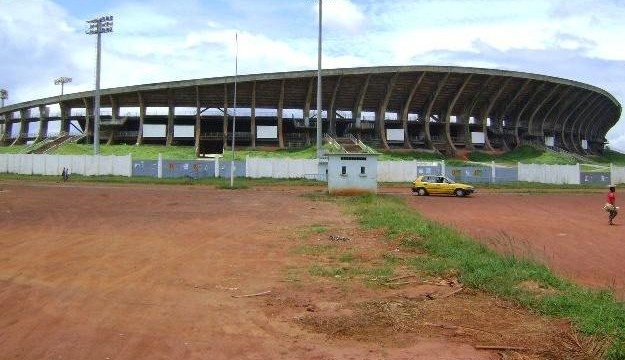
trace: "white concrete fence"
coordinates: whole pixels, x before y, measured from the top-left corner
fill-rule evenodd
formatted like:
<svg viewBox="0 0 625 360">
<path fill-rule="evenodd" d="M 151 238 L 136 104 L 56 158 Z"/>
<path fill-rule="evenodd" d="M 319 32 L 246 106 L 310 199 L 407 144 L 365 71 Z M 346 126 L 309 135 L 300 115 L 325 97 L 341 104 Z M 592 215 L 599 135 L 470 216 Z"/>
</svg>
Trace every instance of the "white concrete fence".
<svg viewBox="0 0 625 360">
<path fill-rule="evenodd" d="M 615 166 L 612 163 L 610 167 L 611 183 L 614 184 L 620 184 L 625 183 L 625 167 L 621 167 Z"/>
<path fill-rule="evenodd" d="M 556 165 L 534 164 L 528 164 L 518 163 L 518 181 L 522 181 L 542 183 L 553 184 L 580 184 L 580 165 Z"/>
<path fill-rule="evenodd" d="M 0 154 L 0 173 L 8 173 L 32 175 L 56 175 L 60 176 L 63 168 L 67 168 L 71 174 L 76 174 L 89 176 L 102 175 L 132 176 L 132 159 L 130 155 L 124 156 L 64 155 L 30 154 Z"/>
<path fill-rule="evenodd" d="M 251 178 L 261 178 L 265 177 L 270 178 L 308 178 L 319 173 L 318 159 L 299 159 L 277 158 L 247 158 L 245 166 L 246 168 L 246 177 Z"/>
</svg>

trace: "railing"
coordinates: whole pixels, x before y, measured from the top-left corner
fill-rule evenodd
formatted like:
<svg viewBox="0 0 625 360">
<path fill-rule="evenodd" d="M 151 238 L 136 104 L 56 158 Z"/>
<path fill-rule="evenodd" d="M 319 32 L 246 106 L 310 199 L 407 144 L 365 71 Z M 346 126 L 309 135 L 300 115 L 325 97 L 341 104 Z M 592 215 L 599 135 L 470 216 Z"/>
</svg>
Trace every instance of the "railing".
<svg viewBox="0 0 625 360">
<path fill-rule="evenodd" d="M 211 133 L 204 133 L 200 135 L 200 140 L 223 140 L 223 133 L 219 132 L 213 132 Z"/>
</svg>

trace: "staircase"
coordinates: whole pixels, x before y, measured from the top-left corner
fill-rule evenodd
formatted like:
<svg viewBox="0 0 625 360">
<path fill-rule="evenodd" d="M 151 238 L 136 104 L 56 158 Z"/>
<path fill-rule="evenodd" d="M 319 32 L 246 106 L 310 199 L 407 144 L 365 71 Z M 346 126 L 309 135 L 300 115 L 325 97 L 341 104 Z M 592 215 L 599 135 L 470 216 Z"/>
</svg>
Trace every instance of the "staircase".
<svg viewBox="0 0 625 360">
<path fill-rule="evenodd" d="M 45 154 L 49 153 L 64 144 L 69 143 L 74 143 L 79 141 L 86 137 L 86 134 L 70 135 L 66 134 L 60 136 L 53 139 L 47 139 L 37 144 L 41 144 L 42 145 L 32 149 L 27 153 L 40 154 Z"/>
<path fill-rule="evenodd" d="M 357 139 L 351 134 L 346 137 L 342 137 L 334 138 L 326 134 L 326 140 L 335 147 L 337 147 L 340 152 L 347 153 L 375 153 L 375 151 Z"/>
</svg>

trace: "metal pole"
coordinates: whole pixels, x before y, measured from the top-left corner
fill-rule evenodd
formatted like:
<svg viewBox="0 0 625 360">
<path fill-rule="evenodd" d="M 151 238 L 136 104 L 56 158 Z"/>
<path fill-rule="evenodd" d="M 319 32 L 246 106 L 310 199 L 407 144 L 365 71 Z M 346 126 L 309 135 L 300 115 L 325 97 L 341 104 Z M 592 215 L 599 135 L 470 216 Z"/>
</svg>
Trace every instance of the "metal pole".
<svg viewBox="0 0 625 360">
<path fill-rule="evenodd" d="M 64 82 L 61 82 L 61 96 L 63 96 L 64 90 Z"/>
<path fill-rule="evenodd" d="M 238 64 L 238 33 L 235 33 L 235 66 L 234 89 L 234 97 L 233 104 L 234 110 L 233 117 L 232 140 L 231 144 L 232 148 L 232 157 L 230 169 L 230 187 L 233 188 L 234 186 L 234 170 L 235 148 L 236 122 L 237 104 L 237 86 Z"/>
<path fill-rule="evenodd" d="M 99 134 L 100 116 L 100 78 L 101 56 L 101 24 L 102 23 L 98 22 L 97 27 L 98 27 L 97 38 L 97 48 L 96 71 L 96 82 L 94 112 L 94 155 L 99 155 L 100 151 L 100 138 Z"/>
<path fill-rule="evenodd" d="M 322 92 L 322 77 L 321 73 L 322 55 L 322 0 L 319 0 L 319 19 L 318 42 L 318 71 L 317 94 L 317 131 L 316 135 L 317 153 L 317 157 L 321 159 L 322 153 L 322 108 L 321 104 Z"/>
</svg>

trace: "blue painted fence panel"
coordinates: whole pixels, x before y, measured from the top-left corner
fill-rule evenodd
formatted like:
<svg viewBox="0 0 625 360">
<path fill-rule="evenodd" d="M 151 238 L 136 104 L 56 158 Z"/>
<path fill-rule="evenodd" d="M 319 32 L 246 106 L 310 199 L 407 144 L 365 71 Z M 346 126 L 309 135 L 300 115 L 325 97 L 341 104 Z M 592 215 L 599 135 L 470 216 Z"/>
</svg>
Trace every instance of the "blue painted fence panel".
<svg viewBox="0 0 625 360">
<path fill-rule="evenodd" d="M 134 160 L 133 165 L 132 176 L 143 176 L 158 177 L 158 161 L 154 160 Z"/>
<path fill-rule="evenodd" d="M 163 160 L 163 178 L 174 178 L 183 177 L 200 178 L 213 177 L 215 176 L 214 163 L 213 161 L 200 161 L 188 160 L 190 161 Z"/>
<path fill-rule="evenodd" d="M 446 167 L 446 175 L 457 182 L 474 183 L 491 183 L 491 167 Z"/>
<path fill-rule="evenodd" d="M 234 161 L 235 171 L 234 173 L 235 177 L 245 177 L 246 173 L 246 165 L 245 161 Z M 220 177 L 230 178 L 230 171 L 231 161 L 220 161 L 219 164 L 220 167 L 219 170 Z"/>
<path fill-rule="evenodd" d="M 609 172 L 580 172 L 580 184 L 602 184 L 607 185 L 611 184 L 611 178 Z"/>
<path fill-rule="evenodd" d="M 495 172 L 495 177 L 494 182 L 496 183 L 518 182 L 518 168 L 516 167 L 510 168 L 496 167 Z"/>
</svg>

